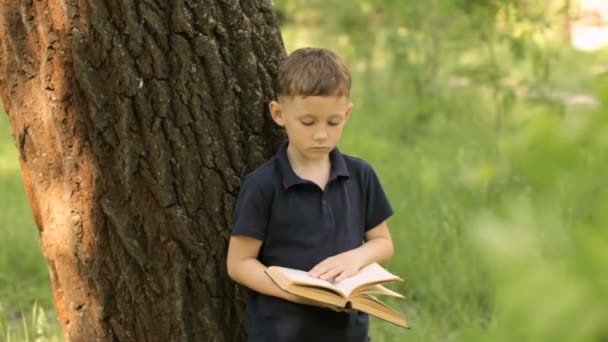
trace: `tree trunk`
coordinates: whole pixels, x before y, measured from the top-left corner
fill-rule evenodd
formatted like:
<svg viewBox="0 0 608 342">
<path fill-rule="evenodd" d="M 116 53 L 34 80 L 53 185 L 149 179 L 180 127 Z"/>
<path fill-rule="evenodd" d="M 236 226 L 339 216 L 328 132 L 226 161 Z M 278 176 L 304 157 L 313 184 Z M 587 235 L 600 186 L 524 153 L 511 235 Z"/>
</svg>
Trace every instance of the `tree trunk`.
<svg viewBox="0 0 608 342">
<path fill-rule="evenodd" d="M 53 288 L 54 300 L 66 341 L 240 341 L 244 339 L 243 292 L 230 281 L 225 270 L 225 257 L 233 206 L 242 176 L 273 154 L 282 137 L 267 115 L 266 104 L 274 95 L 271 84 L 284 48 L 269 0 L 140 0 L 26 0 L 0 2 L 0 91 L 20 154 L 22 175 L 36 221 Z"/>
</svg>

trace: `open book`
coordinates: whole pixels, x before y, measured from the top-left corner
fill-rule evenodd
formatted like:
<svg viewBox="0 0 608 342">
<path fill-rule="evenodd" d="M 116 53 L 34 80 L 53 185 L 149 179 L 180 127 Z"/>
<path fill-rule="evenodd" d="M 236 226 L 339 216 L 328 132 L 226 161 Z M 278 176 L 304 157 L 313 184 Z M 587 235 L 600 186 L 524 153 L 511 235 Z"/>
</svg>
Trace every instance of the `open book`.
<svg viewBox="0 0 608 342">
<path fill-rule="evenodd" d="M 348 308 L 364 312 L 404 328 L 408 328 L 407 321 L 403 315 L 380 301 L 376 296 L 383 295 L 400 298 L 406 298 L 400 294 L 388 289 L 380 284 L 402 281 L 400 277 L 392 274 L 375 262 L 361 269 L 357 274 L 338 283 L 334 283 L 313 277 L 304 271 L 276 266 L 267 267 L 266 272 L 269 276 L 279 287 L 288 292 L 314 301 L 332 305 L 338 308 Z"/>
</svg>

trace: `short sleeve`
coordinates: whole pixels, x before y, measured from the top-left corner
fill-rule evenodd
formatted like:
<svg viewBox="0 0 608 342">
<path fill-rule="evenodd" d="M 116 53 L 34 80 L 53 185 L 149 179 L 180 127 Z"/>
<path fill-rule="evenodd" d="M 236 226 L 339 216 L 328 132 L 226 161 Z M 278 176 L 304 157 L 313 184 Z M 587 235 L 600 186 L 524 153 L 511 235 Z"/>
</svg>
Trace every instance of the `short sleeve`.
<svg viewBox="0 0 608 342">
<path fill-rule="evenodd" d="M 366 216 L 365 221 L 365 231 L 367 231 L 374 228 L 386 220 L 393 215 L 393 210 L 383 189 L 379 179 L 371 165 L 366 171 L 367 175 L 365 177 L 367 181 L 365 187 L 366 192 L 365 197 Z"/>
<path fill-rule="evenodd" d="M 233 220 L 232 235 L 243 235 L 260 240 L 264 240 L 268 223 L 269 204 L 264 198 L 258 185 L 253 180 L 246 178 L 241 187 L 235 208 Z"/>
</svg>

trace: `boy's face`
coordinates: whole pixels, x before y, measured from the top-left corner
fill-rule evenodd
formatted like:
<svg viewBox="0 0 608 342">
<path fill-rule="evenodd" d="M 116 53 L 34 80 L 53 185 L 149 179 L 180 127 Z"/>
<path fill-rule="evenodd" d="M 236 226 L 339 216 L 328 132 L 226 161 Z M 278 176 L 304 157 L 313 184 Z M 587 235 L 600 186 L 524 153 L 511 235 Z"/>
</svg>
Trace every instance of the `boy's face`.
<svg viewBox="0 0 608 342">
<path fill-rule="evenodd" d="M 280 97 L 279 101 L 271 101 L 270 110 L 273 120 L 279 125 L 286 129 L 292 151 L 298 153 L 299 157 L 310 160 L 318 160 L 326 158 L 331 151 L 338 143 L 341 137 L 343 129 L 350 116 L 352 106 L 347 97 L 329 96 L 296 96 L 292 97 Z"/>
</svg>

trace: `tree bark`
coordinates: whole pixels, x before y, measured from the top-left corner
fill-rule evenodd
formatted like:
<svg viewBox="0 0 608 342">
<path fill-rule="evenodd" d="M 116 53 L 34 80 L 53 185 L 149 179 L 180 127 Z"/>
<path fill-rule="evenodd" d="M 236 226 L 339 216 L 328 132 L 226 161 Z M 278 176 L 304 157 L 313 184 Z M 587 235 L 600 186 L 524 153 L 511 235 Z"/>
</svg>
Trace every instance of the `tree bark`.
<svg viewBox="0 0 608 342">
<path fill-rule="evenodd" d="M 233 206 L 242 176 L 273 154 L 283 136 L 267 116 L 266 103 L 273 97 L 272 82 L 285 51 L 269 0 L 44 0 L 0 1 L 0 91 L 19 151 L 23 179 L 36 221 L 53 288 L 55 306 L 67 341 L 244 341 L 243 292 L 228 279 L 225 268 L 225 257 Z"/>
</svg>

